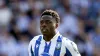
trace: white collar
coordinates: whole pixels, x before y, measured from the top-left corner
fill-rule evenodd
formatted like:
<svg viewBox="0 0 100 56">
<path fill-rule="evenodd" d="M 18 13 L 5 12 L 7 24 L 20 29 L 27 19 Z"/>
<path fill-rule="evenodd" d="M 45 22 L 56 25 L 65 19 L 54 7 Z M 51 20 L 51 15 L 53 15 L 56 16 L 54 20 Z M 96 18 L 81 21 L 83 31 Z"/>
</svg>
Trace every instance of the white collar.
<svg viewBox="0 0 100 56">
<path fill-rule="evenodd" d="M 57 37 L 61 35 L 60 34 L 58 30 L 56 34 L 51 40 L 51 41 L 56 40 L 59 38 Z"/>
</svg>

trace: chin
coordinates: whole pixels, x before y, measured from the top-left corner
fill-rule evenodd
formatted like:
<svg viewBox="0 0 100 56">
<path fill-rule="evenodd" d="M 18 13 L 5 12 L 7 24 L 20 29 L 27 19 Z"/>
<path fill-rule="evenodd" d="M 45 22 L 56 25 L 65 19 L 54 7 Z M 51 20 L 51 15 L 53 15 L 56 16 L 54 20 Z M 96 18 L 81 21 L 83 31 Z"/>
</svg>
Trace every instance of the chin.
<svg viewBox="0 0 100 56">
<path fill-rule="evenodd" d="M 41 33 L 44 35 L 50 35 L 47 33 Z"/>
</svg>

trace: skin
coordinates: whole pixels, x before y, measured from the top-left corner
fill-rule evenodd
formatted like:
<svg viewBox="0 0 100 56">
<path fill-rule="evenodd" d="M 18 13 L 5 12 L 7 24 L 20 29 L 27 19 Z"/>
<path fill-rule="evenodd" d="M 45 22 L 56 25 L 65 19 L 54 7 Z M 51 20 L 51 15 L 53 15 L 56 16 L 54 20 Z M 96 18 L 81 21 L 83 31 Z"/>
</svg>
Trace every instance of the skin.
<svg viewBox="0 0 100 56">
<path fill-rule="evenodd" d="M 58 22 L 57 24 L 55 18 L 51 17 L 53 16 L 47 15 L 43 15 L 40 20 L 40 28 L 41 32 L 43 35 L 43 39 L 46 41 L 50 41 L 56 33 L 55 29 L 58 27 Z"/>
</svg>

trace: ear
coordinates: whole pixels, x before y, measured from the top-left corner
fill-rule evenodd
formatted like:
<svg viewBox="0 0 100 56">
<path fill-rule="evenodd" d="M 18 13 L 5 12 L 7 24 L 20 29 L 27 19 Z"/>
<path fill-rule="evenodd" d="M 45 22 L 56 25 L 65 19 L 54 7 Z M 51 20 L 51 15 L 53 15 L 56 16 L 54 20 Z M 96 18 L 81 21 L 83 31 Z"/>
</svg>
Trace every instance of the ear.
<svg viewBox="0 0 100 56">
<path fill-rule="evenodd" d="M 59 24 L 57 22 L 56 24 L 56 28 L 57 28 Z"/>
</svg>

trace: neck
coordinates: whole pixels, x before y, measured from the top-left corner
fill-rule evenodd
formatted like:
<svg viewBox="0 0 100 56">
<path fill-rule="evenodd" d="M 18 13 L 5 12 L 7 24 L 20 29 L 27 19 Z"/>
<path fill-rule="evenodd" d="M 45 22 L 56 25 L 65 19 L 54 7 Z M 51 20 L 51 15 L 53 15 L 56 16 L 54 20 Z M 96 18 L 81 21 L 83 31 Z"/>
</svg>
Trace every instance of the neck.
<svg viewBox="0 0 100 56">
<path fill-rule="evenodd" d="M 43 39 L 46 41 L 51 41 L 51 39 L 55 36 L 56 32 L 54 32 L 54 33 L 46 35 L 43 35 Z"/>
</svg>

